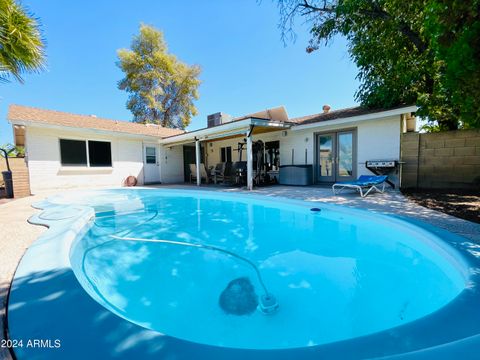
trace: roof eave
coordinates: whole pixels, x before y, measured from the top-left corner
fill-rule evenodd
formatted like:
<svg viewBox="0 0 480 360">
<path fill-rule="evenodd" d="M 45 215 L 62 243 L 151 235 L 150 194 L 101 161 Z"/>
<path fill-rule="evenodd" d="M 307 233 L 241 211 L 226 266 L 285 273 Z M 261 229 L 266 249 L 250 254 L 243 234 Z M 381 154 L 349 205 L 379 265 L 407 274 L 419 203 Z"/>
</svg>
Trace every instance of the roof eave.
<svg viewBox="0 0 480 360">
<path fill-rule="evenodd" d="M 372 113 L 367 114 L 348 117 L 338 118 L 333 119 L 329 120 L 322 120 L 311 122 L 306 123 L 308 124 L 298 124 L 292 127 L 292 130 L 301 130 L 318 127 L 327 126 L 338 124 L 355 122 L 359 122 L 379 119 L 394 116 L 401 115 L 407 113 L 416 112 L 418 108 L 415 104 L 411 106 L 407 106 L 390 110 L 380 111 Z"/>
<path fill-rule="evenodd" d="M 17 125 L 29 127 L 42 128 L 60 130 L 64 130 L 90 133 L 106 135 L 114 135 L 117 137 L 125 137 L 141 139 L 147 139 L 151 141 L 158 141 L 162 139 L 161 136 L 142 134 L 126 132 L 119 131 L 98 129 L 78 127 L 68 126 L 62 125 L 48 124 L 36 121 L 28 120 L 23 120 L 7 119 L 11 125 Z"/>
<path fill-rule="evenodd" d="M 160 140 L 160 144 L 168 145 L 172 146 L 173 145 L 192 142 L 197 139 L 202 141 L 221 138 L 233 135 L 236 135 L 249 130 L 251 126 L 273 127 L 281 129 L 287 129 L 291 127 L 292 123 L 256 118 L 247 118 L 247 119 L 231 122 L 208 128 L 204 128 L 181 134 L 166 137 Z"/>
</svg>

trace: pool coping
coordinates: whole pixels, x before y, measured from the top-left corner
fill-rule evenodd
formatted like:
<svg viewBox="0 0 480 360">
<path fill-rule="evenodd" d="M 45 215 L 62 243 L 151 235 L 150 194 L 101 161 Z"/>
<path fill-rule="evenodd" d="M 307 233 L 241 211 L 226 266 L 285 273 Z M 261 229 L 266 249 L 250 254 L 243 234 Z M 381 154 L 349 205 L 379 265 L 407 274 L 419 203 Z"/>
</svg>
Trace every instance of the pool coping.
<svg viewBox="0 0 480 360">
<path fill-rule="evenodd" d="M 31 249 L 35 252 L 40 246 L 45 246 L 49 249 L 55 248 L 61 252 L 62 256 L 61 258 L 51 259 L 57 268 L 67 267 L 69 264 L 69 251 L 71 243 L 82 230 L 92 216 L 93 209 L 87 207 L 83 207 L 78 205 L 74 205 L 77 209 L 79 213 L 79 217 L 71 217 L 67 219 L 60 220 L 60 223 L 56 222 L 52 223 L 51 220 L 46 220 L 42 216 L 52 204 L 48 200 L 34 205 L 45 210 L 40 213 L 35 215 L 29 220 L 33 223 L 49 226 L 49 229 L 41 236 L 37 240 L 29 250 L 25 254 L 16 271 L 12 285 L 13 292 L 15 292 L 15 279 L 27 275 L 28 271 L 35 271 L 35 267 L 38 270 L 40 266 L 45 264 L 45 259 L 42 255 L 42 264 L 35 261 L 29 264 L 31 266 L 24 269 L 22 264 L 24 263 L 25 256 L 27 256 L 27 264 L 29 255 L 28 254 Z M 300 200 L 294 200 L 285 198 L 275 197 L 273 198 L 255 194 L 251 195 L 239 194 L 232 194 L 218 193 L 218 196 L 224 197 L 225 196 L 234 197 L 251 200 L 257 198 L 263 201 L 276 202 L 280 199 L 282 202 L 300 205 L 314 206 L 322 208 L 335 208 L 335 210 L 340 209 L 338 205 L 327 204 L 323 203 L 322 204 Z M 422 223 L 415 224 L 428 231 L 443 235 L 447 234 L 449 239 L 456 245 L 457 250 L 461 252 L 463 257 L 469 257 L 464 252 L 466 244 L 470 241 L 453 234 L 448 233 L 444 230 L 436 228 L 430 225 Z M 65 224 L 65 222 L 70 224 L 69 233 L 67 234 L 69 241 L 64 240 L 60 242 L 63 244 L 58 244 L 59 241 L 55 241 L 57 235 L 59 235 L 59 224 Z M 469 263 L 471 265 L 475 264 L 474 270 L 480 272 L 478 257 L 470 256 Z M 64 210 L 72 207 L 70 206 L 55 205 L 51 208 L 56 208 L 56 210 Z M 317 347 L 315 346 L 307 349 L 309 350 L 304 354 L 307 357 L 311 357 L 312 353 Z M 365 214 L 365 211 L 361 210 L 348 208 L 346 211 L 351 213 L 352 211 L 361 214 Z M 196 191 L 196 193 L 203 193 L 209 197 L 216 194 L 209 191 Z M 480 282 L 479 274 L 473 274 L 476 278 L 475 284 Z M 424 352 L 428 349 L 421 349 L 414 352 L 416 355 L 420 352 Z M 187 342 L 180 340 L 177 344 L 184 346 Z M 273 351 L 275 359 L 280 357 L 277 351 Z M 458 338 L 455 342 L 466 340 L 468 338 Z M 399 356 L 406 356 L 410 353 L 405 353 L 391 358 L 396 358 Z M 267 358 L 263 355 L 267 355 L 264 351 L 259 351 L 263 353 L 260 358 Z M 283 349 L 282 352 L 288 353 L 291 357 L 292 353 Z M 417 321 L 412 322 L 401 326 L 402 327 L 407 326 L 416 322 Z M 448 347 L 449 344 L 439 344 L 441 345 L 436 346 Z M 393 216 L 379 215 L 379 216 L 391 218 Z M 477 347 L 480 342 L 480 338 L 475 343 Z M 318 347 L 328 347 L 329 343 L 325 345 L 321 345 Z M 148 190 L 157 190 L 159 189 L 142 188 Z M 164 191 L 173 192 L 174 190 L 159 190 Z M 408 219 L 408 223 L 412 223 L 412 219 Z M 250 352 L 249 357 L 255 358 Z M 400 222 L 404 220 L 400 217 L 398 217 Z M 82 289 L 86 296 L 90 296 Z M 208 347 L 208 345 L 200 345 L 203 347 Z M 234 351 L 238 351 L 240 349 L 233 349 Z M 182 192 L 186 190 L 176 190 Z M 127 321 L 119 318 L 123 322 Z M 370 337 L 373 335 L 368 335 L 365 337 Z M 97 190 L 101 192 L 106 190 Z M 472 245 L 477 245 L 471 242 L 470 242 Z M 61 246 L 59 249 L 55 246 Z M 340 343 L 345 343 L 345 341 L 341 341 Z M 256 353 L 260 350 L 254 350 Z M 52 358 L 51 355 L 46 358 Z M 47 256 L 48 260 L 48 254 L 43 253 Z M 471 336 L 475 337 L 476 333 Z M 194 343 L 194 347 L 198 345 Z M 455 344 L 452 341 L 450 344 Z M 351 340 L 347 340 L 349 343 Z M 230 355 L 229 358 L 233 358 Z M 139 328 L 136 324 L 135 326 Z M 298 350 L 298 348 L 293 350 Z M 318 354 L 313 355 L 318 356 Z"/>
</svg>

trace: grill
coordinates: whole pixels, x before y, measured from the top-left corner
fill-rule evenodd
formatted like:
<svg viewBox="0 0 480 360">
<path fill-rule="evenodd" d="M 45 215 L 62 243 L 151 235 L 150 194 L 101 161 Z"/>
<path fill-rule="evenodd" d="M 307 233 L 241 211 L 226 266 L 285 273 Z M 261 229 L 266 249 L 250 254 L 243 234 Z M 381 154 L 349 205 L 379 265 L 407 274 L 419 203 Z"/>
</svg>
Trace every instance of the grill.
<svg viewBox="0 0 480 360">
<path fill-rule="evenodd" d="M 399 166 L 399 161 L 395 160 L 366 160 L 365 167 L 370 171 L 376 175 L 388 175 L 389 173 L 396 172 Z M 395 188 L 395 184 L 389 180 L 385 181 L 393 188 Z"/>
</svg>

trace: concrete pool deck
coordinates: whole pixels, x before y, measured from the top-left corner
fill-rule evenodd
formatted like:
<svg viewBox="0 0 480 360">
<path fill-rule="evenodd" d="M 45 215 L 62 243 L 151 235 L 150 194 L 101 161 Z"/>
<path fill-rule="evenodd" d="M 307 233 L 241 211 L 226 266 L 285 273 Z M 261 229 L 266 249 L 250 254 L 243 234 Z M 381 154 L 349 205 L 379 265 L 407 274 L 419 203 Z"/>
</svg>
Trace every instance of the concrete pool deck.
<svg viewBox="0 0 480 360">
<path fill-rule="evenodd" d="M 322 187 L 297 187 L 274 186 L 255 189 L 252 194 L 282 197 L 310 201 L 334 203 L 384 213 L 404 216 L 431 224 L 465 237 L 480 244 L 480 225 L 463 220 L 422 207 L 410 201 L 397 191 L 392 191 L 381 194 L 374 194 L 364 199 L 356 194 L 349 192 L 342 193 L 338 196 L 333 196 L 330 188 Z M 0 263 L 0 317 L 0 325 L 3 329 L 2 323 L 4 312 L 5 297 L 17 265 L 25 251 L 45 229 L 45 227 L 29 225 L 26 220 L 36 212 L 30 205 L 55 193 L 51 192 L 0 204 L 0 252 L 2 259 Z M 202 190 L 233 192 L 247 192 L 239 188 L 202 186 Z M 183 185 L 156 186 L 157 187 L 164 188 L 197 190 L 197 186 Z M 0 358 L 9 358 L 4 349 L 0 349 Z"/>
</svg>

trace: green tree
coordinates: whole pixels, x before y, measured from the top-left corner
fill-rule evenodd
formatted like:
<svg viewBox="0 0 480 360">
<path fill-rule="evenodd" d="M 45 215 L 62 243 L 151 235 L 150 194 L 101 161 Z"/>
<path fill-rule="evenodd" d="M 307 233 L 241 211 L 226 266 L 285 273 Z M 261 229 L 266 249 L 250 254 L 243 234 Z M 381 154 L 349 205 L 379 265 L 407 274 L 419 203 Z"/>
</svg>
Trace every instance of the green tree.
<svg viewBox="0 0 480 360">
<path fill-rule="evenodd" d="M 25 155 L 25 148 L 22 146 L 17 146 L 9 143 L 1 146 L 0 145 L 0 149 L 4 150 L 7 154 L 7 156 L 12 157 L 24 157 Z M 4 151 L 0 152 L 0 157 L 5 157 L 3 152 Z"/>
<path fill-rule="evenodd" d="M 196 66 L 190 66 L 181 62 L 172 54 L 168 53 L 167 45 L 164 40 L 162 32 L 153 27 L 142 24 L 140 28 L 140 33 L 133 38 L 130 49 L 118 49 L 118 60 L 117 64 L 126 75 L 118 84 L 119 89 L 127 91 L 130 95 L 127 102 L 127 108 L 133 113 L 135 122 L 144 123 L 154 123 L 165 127 L 178 128 L 184 129 L 190 123 L 191 117 L 196 115 L 197 111 L 193 101 L 199 98 L 198 92 L 200 68 Z"/>
<path fill-rule="evenodd" d="M 463 87 L 460 77 L 467 81 L 470 77 L 478 80 L 479 72 L 478 1 L 424 0 L 279 0 L 284 35 L 290 34 L 295 16 L 302 16 L 310 25 L 311 40 L 306 52 L 312 52 L 332 40 L 334 36 L 339 34 L 347 38 L 351 57 L 358 67 L 361 84 L 355 97 L 366 107 L 388 107 L 404 104 L 416 103 L 419 107 L 417 114 L 426 117 L 441 130 L 456 129 L 459 125 L 478 126 L 478 99 L 480 87 L 472 83 Z M 468 63 L 469 67 L 459 72 L 460 61 Z M 455 11 L 449 11 L 455 2 Z M 469 21 L 463 18 L 469 13 Z M 475 45 L 468 49 L 466 44 Z M 462 54 L 456 59 L 458 53 Z"/>
<path fill-rule="evenodd" d="M 0 81 L 8 81 L 10 77 L 14 77 L 18 82 L 23 82 L 22 74 L 24 73 L 41 71 L 44 67 L 45 63 L 44 43 L 41 34 L 38 21 L 31 15 L 19 4 L 13 0 L 0 0 Z"/>
<path fill-rule="evenodd" d="M 480 128 L 480 1 L 464 0 L 434 0 L 426 2 L 425 31 L 439 68 L 439 80 L 449 97 L 455 116 L 461 120 L 464 127 Z"/>
</svg>

